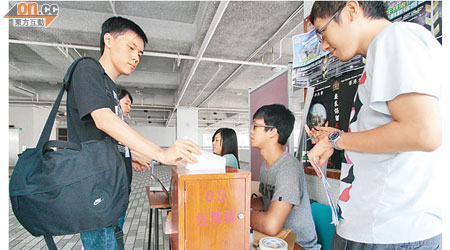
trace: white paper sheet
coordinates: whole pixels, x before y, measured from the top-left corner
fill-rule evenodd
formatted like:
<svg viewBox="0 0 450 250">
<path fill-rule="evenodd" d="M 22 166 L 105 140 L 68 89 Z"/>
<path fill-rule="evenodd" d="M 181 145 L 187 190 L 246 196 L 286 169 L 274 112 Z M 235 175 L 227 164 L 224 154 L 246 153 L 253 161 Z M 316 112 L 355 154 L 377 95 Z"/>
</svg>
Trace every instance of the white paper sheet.
<svg viewBox="0 0 450 250">
<path fill-rule="evenodd" d="M 318 163 L 316 158 L 312 159 L 314 160 L 315 165 L 319 167 L 320 168 L 318 168 L 322 176 L 322 182 L 325 189 L 328 201 L 329 204 L 331 209 L 332 215 L 332 224 L 336 225 L 335 226 L 339 225 L 339 218 L 337 214 L 336 208 L 332 200 L 329 190 L 330 185 L 329 184 L 326 178 L 326 175 L 324 175 L 319 164 Z"/>
<path fill-rule="evenodd" d="M 225 171 L 226 160 L 225 158 L 206 151 L 201 150 L 201 155 L 199 155 L 193 154 L 193 156 L 197 158 L 198 162 L 193 164 L 188 163 L 186 166 L 186 169 L 191 170 L 221 170 Z"/>
</svg>

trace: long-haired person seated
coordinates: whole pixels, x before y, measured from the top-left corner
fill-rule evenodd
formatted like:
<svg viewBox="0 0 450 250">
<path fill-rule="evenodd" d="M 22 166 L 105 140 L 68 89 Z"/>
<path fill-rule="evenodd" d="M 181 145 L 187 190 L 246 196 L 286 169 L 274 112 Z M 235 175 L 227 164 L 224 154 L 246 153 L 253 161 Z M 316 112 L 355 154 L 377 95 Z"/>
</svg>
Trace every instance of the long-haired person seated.
<svg viewBox="0 0 450 250">
<path fill-rule="evenodd" d="M 226 158 L 226 166 L 228 166 L 236 168 L 240 168 L 239 164 L 237 136 L 234 130 L 230 128 L 219 128 L 214 134 L 212 138 L 213 149 L 213 153 L 221 156 Z"/>
</svg>

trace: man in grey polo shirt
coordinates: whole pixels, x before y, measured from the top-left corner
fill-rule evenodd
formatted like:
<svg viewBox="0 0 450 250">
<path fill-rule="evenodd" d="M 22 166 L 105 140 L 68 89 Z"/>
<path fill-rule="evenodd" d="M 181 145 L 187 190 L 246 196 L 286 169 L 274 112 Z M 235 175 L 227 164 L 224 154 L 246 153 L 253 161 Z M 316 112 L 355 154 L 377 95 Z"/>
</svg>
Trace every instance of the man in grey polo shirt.
<svg viewBox="0 0 450 250">
<path fill-rule="evenodd" d="M 300 164 L 295 157 L 284 151 L 283 147 L 286 143 L 293 129 L 295 118 L 291 111 L 279 104 L 266 105 L 257 110 L 253 118 L 253 123 L 251 129 L 251 146 L 259 149 L 264 159 L 260 172 L 260 185 L 259 190 L 264 197 L 252 198 L 251 226 L 256 230 L 268 235 L 277 235 L 284 228 L 288 229 L 297 234 L 296 243 L 306 249 L 312 249 L 316 250 L 322 248 L 317 242 L 317 237 L 314 224 L 311 213 L 309 197 L 307 191 L 304 173 Z"/>
</svg>

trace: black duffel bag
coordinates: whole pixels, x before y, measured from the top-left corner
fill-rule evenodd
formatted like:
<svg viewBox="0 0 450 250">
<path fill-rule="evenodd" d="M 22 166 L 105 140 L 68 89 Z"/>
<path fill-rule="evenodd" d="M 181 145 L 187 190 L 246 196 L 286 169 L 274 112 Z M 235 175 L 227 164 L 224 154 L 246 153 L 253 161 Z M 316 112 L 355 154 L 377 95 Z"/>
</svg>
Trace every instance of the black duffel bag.
<svg viewBox="0 0 450 250">
<path fill-rule="evenodd" d="M 23 227 L 34 236 L 39 236 L 43 235 L 49 249 L 57 249 L 52 236 L 74 234 L 113 226 L 119 249 L 123 249 L 123 233 L 118 224 L 118 219 L 125 214 L 128 204 L 128 181 L 123 160 L 117 148 L 117 142 L 108 137 L 101 140 L 91 140 L 80 144 L 66 141 L 49 141 L 51 131 L 65 88 L 68 89 L 73 71 L 77 63 L 85 57 L 74 62 L 68 70 L 64 79 L 64 84 L 51 111 L 36 148 L 26 149 L 19 157 L 10 180 L 10 198 L 14 214 Z M 60 149 L 53 150 L 54 146 Z"/>
</svg>

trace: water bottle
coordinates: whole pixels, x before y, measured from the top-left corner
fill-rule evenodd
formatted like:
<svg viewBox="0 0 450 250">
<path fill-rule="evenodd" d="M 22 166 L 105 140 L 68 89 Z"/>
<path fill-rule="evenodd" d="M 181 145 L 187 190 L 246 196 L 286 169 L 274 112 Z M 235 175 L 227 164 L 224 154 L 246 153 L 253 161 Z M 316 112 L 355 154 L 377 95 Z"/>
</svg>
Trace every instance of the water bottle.
<svg viewBox="0 0 450 250">
<path fill-rule="evenodd" d="M 251 226 L 250 229 L 250 245 L 252 245 L 254 241 L 254 239 L 253 230 Z"/>
</svg>

